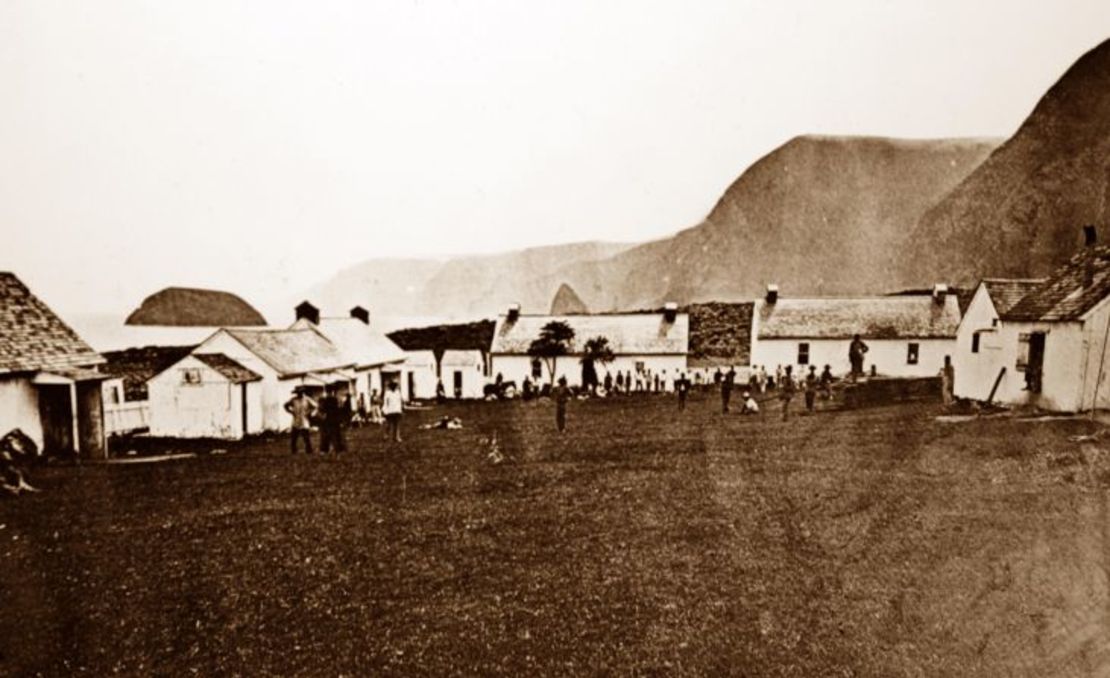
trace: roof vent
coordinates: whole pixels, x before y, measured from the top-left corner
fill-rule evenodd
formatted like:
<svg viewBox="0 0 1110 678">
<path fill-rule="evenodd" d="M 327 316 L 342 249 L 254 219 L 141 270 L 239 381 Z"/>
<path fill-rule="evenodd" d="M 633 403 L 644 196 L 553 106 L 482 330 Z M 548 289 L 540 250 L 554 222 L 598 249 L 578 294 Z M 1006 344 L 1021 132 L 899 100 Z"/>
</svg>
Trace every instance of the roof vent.
<svg viewBox="0 0 1110 678">
<path fill-rule="evenodd" d="M 349 312 L 351 317 L 359 320 L 368 326 L 370 322 L 370 315 L 368 310 L 361 306 L 354 306 Z"/>
<path fill-rule="evenodd" d="M 777 284 L 769 284 L 767 287 L 765 299 L 767 304 L 774 304 L 777 302 L 779 293 L 779 288 Z"/>
<path fill-rule="evenodd" d="M 663 314 L 665 322 L 674 323 L 676 319 L 678 311 L 677 303 L 673 302 L 665 302 Z"/>
<path fill-rule="evenodd" d="M 510 322 L 515 322 L 519 318 L 520 314 L 520 303 L 514 303 L 509 306 L 507 314 L 507 320 Z"/>
<path fill-rule="evenodd" d="M 942 306 L 945 304 L 948 293 L 948 286 L 945 284 L 936 284 L 934 286 L 932 296 L 935 303 Z"/>
<path fill-rule="evenodd" d="M 303 301 L 295 307 L 295 316 L 296 320 L 305 319 L 315 325 L 319 325 L 320 315 L 320 310 L 308 301 Z"/>
</svg>

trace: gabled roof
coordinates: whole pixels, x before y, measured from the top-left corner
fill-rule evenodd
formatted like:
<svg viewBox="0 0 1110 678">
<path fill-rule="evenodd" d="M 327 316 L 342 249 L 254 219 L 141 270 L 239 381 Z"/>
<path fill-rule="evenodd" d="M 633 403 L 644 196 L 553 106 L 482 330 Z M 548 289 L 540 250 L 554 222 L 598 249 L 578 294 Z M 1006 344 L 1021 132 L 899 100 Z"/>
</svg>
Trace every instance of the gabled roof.
<svg viewBox="0 0 1110 678">
<path fill-rule="evenodd" d="M 1045 282 L 1045 279 L 1009 279 L 992 278 L 981 280 L 984 285 L 996 311 L 1000 316 L 1008 312 L 1023 298 Z"/>
<path fill-rule="evenodd" d="M 360 367 L 370 367 L 403 361 L 405 357 L 404 351 L 387 337 L 359 319 L 351 317 L 324 317 L 315 327 L 352 363 Z M 310 329 L 314 327 L 309 320 L 303 318 L 296 321 L 289 329 Z"/>
<path fill-rule="evenodd" d="M 674 355 L 687 353 L 689 338 L 689 316 L 684 313 L 677 314 L 673 322 L 667 322 L 662 312 L 552 316 L 548 315 L 520 315 L 512 322 L 504 315 L 497 317 L 491 352 L 499 354 L 527 354 L 529 346 L 539 335 L 543 326 L 552 321 L 566 322 L 574 331 L 576 335 L 570 344 L 569 353 L 576 355 L 587 340 L 600 336 L 607 338 L 612 351 L 618 355 Z"/>
<path fill-rule="evenodd" d="M 262 380 L 261 376 L 222 353 L 193 353 L 193 357 L 207 365 L 233 383 L 242 383 Z"/>
<path fill-rule="evenodd" d="M 148 398 L 147 381 L 191 353 L 196 346 L 148 346 L 104 353 L 105 363 L 100 370 L 113 377 L 123 378 L 125 400 L 144 400 Z"/>
<path fill-rule="evenodd" d="M 101 364 L 103 359 L 40 300 L 12 273 L 0 272 L 0 372 L 34 371 Z"/>
<path fill-rule="evenodd" d="M 1110 294 L 1110 246 L 1095 246 L 1086 249 L 1072 258 L 1069 262 L 1055 271 L 1047 280 L 1030 292 L 1005 313 L 1001 313 L 1002 319 L 1010 321 L 1069 321 L 1078 320 Z"/>
<path fill-rule="evenodd" d="M 775 304 L 760 302 L 758 313 L 758 339 L 837 339 L 850 338 L 856 334 L 872 339 L 925 338 L 955 338 L 961 317 L 957 298 L 949 293 L 942 304 L 936 302 L 931 295 L 907 295 L 849 298 L 779 298 Z"/>
<path fill-rule="evenodd" d="M 343 355 L 331 342 L 315 329 L 258 330 L 244 329 L 225 329 L 226 332 L 284 377 L 295 376 L 315 372 L 351 367 L 354 363 Z"/>
</svg>

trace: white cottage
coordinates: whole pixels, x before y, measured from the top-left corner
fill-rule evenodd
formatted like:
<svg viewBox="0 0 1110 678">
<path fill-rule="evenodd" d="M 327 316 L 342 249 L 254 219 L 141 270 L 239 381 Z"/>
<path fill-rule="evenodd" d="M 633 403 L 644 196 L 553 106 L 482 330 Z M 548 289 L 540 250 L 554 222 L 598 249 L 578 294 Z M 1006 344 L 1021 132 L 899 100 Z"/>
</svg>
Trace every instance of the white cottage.
<svg viewBox="0 0 1110 678">
<path fill-rule="evenodd" d="M 147 381 L 150 435 L 167 437 L 237 439 L 263 431 L 262 376 L 223 354 L 213 353 L 191 353 Z"/>
<path fill-rule="evenodd" d="M 336 384 L 352 385 L 355 380 L 354 364 L 315 327 L 303 329 L 223 329 L 212 335 L 193 350 L 192 354 L 222 354 L 242 367 L 259 376 L 258 386 L 260 390 L 261 430 L 270 431 L 287 430 L 290 425 L 290 417 L 284 410 L 284 406 L 298 385 L 321 391 L 325 386 Z M 152 419 L 159 417 L 152 397 L 150 415 Z M 192 388 L 178 380 L 176 388 Z"/>
<path fill-rule="evenodd" d="M 780 298 L 776 286 L 770 286 L 766 297 L 758 302 L 753 313 L 751 365 L 764 367 L 771 375 L 778 366 L 791 365 L 799 375 L 812 364 L 820 371 L 828 364 L 835 375 L 850 373 L 849 344 L 857 333 L 869 347 L 864 366 L 865 372 L 891 377 L 923 377 L 937 375 L 944 363 L 944 357 L 953 355 L 960 318 L 958 299 L 939 284 L 931 294 L 916 294 L 862 297 Z"/>
<path fill-rule="evenodd" d="M 984 401 L 999 395 L 994 389 L 1000 388 L 1008 400 L 1013 398 L 1009 384 L 1002 383 L 1007 373 L 1013 371 L 1011 352 L 1005 350 L 1001 338 L 1001 317 L 1029 293 L 1043 283 L 1045 279 L 1008 279 L 992 278 L 982 280 L 976 288 L 959 326 L 953 360 L 955 376 L 954 393 L 956 397 Z M 1024 387 L 1024 379 L 1017 379 Z"/>
<path fill-rule="evenodd" d="M 438 364 L 434 351 L 429 349 L 405 350 L 406 359 L 404 365 L 402 384 L 402 395 L 407 400 L 427 400 L 435 397 L 438 378 L 437 374 Z"/>
<path fill-rule="evenodd" d="M 612 363 L 597 366 L 598 378 L 603 381 L 607 372 L 615 378 L 617 373 L 636 375 L 656 375 L 672 378 L 686 371 L 689 336 L 689 316 L 678 312 L 672 303 L 664 311 L 656 312 L 567 315 L 558 316 L 521 314 L 515 307 L 497 319 L 490 351 L 490 375 L 499 375 L 507 382 L 515 382 L 519 388 L 527 377 L 534 383 L 547 383 L 565 376 L 569 385 L 576 386 L 582 383 L 582 346 L 590 339 L 603 336 L 607 339 L 615 357 Z M 553 375 L 547 361 L 529 356 L 528 349 L 544 326 L 553 321 L 565 322 L 574 330 L 575 336 L 569 347 L 568 355 L 557 358 Z"/>
<path fill-rule="evenodd" d="M 384 383 L 390 379 L 399 379 L 403 371 L 406 358 L 405 352 L 386 336 L 371 326 L 369 312 L 360 306 L 352 308 L 348 317 L 321 317 L 317 309 L 305 301 L 296 308 L 297 319 L 290 329 L 317 329 L 343 354 L 354 367 L 354 395 L 364 397 L 368 403 L 373 392 L 384 393 Z M 400 387 L 405 388 L 404 379 Z"/>
<path fill-rule="evenodd" d="M 1110 408 L 1110 359 L 1108 341 L 1110 334 L 1110 247 L 1091 245 L 1000 315 L 1000 320 L 992 343 L 997 345 L 996 361 L 1001 375 L 995 399 L 1004 403 L 1032 405 L 1052 411 L 1073 412 Z"/>
<path fill-rule="evenodd" d="M 481 350 L 466 350 L 450 349 L 445 351 L 440 361 L 440 374 L 444 386 L 446 397 L 458 399 L 482 398 L 487 381 L 486 371 L 487 367 L 485 358 Z"/>
<path fill-rule="evenodd" d="M 106 432 L 104 425 L 102 381 L 107 378 L 96 369 L 105 361 L 40 300 L 12 273 L 0 272 L 0 436 L 18 427 L 46 452 L 57 454 L 78 454 L 85 457 L 100 458 L 107 456 Z"/>
</svg>

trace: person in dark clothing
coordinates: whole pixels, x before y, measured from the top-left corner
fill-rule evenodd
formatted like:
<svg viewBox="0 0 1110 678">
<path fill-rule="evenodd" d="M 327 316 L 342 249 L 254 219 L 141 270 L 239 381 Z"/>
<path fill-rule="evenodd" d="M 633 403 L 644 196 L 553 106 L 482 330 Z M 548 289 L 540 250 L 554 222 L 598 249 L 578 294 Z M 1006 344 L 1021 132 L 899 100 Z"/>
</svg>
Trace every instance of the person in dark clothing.
<svg viewBox="0 0 1110 678">
<path fill-rule="evenodd" d="M 722 376 L 721 388 L 722 413 L 727 415 L 730 411 L 730 404 L 732 392 L 734 386 L 735 372 L 731 367 L 728 372 Z"/>
<path fill-rule="evenodd" d="M 812 413 L 815 411 L 815 405 L 819 381 L 816 371 L 816 366 L 811 365 L 805 378 L 804 391 L 805 404 L 807 412 Z"/>
<path fill-rule="evenodd" d="M 820 376 L 820 384 L 823 397 L 827 400 L 832 399 L 832 385 L 835 380 L 831 372 L 831 367 L 826 364 Z"/>
<path fill-rule="evenodd" d="M 612 394 L 613 386 L 613 379 L 610 373 L 607 371 L 603 381 L 603 386 L 607 396 Z"/>
<path fill-rule="evenodd" d="M 616 387 L 618 392 L 624 392 L 624 378 L 623 373 L 618 371 L 616 379 Z"/>
<path fill-rule="evenodd" d="M 337 454 L 346 451 L 346 446 L 343 430 L 350 418 L 350 412 L 349 405 L 344 397 L 335 391 L 329 391 L 320 401 L 320 411 L 322 416 L 321 429 L 321 452 L 326 455 L 334 447 Z"/>
<path fill-rule="evenodd" d="M 849 358 L 851 366 L 851 374 L 853 382 L 864 373 L 864 357 L 869 349 L 866 343 L 863 342 L 860 335 L 855 334 L 849 348 Z"/>
<path fill-rule="evenodd" d="M 557 386 L 553 389 L 551 394 L 556 403 L 556 426 L 559 433 L 565 432 L 567 416 L 567 404 L 571 396 L 565 377 L 560 377 Z"/>
<path fill-rule="evenodd" d="M 443 404 L 446 399 L 446 393 L 444 385 L 442 381 L 438 379 L 436 389 L 436 400 L 438 404 Z"/>
<path fill-rule="evenodd" d="M 679 410 L 685 410 L 690 384 L 685 374 L 681 374 L 675 382 L 675 389 L 677 393 L 679 406 Z"/>
</svg>

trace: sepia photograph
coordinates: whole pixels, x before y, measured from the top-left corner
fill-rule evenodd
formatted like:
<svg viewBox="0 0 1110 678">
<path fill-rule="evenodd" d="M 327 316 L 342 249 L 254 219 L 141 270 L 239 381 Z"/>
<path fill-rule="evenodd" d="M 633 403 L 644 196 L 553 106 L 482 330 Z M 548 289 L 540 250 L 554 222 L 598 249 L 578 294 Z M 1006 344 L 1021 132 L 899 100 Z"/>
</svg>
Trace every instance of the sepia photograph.
<svg viewBox="0 0 1110 678">
<path fill-rule="evenodd" d="M 742 676 L 752 678 L 1110 678 L 1110 4 L 1105 0 L 361 0 L 0 0 L 0 676 Z"/>
</svg>

